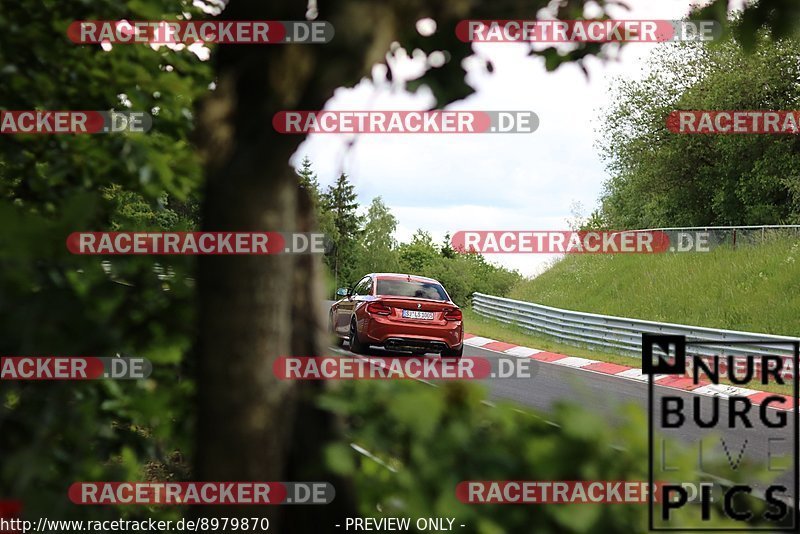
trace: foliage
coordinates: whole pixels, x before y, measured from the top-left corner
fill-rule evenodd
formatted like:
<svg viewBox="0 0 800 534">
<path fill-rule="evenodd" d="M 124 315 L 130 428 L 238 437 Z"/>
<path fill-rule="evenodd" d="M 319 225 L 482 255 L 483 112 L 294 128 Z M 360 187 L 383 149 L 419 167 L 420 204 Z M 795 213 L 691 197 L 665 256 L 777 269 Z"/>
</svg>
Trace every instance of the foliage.
<svg viewBox="0 0 800 534">
<path fill-rule="evenodd" d="M 800 40 L 791 37 L 774 42 L 761 33 L 756 40 L 754 53 L 745 53 L 736 38 L 718 44 L 664 45 L 651 58 L 647 74 L 642 81 L 622 80 L 615 89 L 615 103 L 606 114 L 601 146 L 611 174 L 602 199 L 602 209 L 593 222 L 613 228 L 642 228 L 674 226 L 773 224 L 800 221 L 800 139 L 793 135 L 686 135 L 669 133 L 664 124 L 672 110 L 713 110 L 796 109 L 800 100 L 797 80 L 800 75 Z"/>
<path fill-rule="evenodd" d="M 319 182 L 316 174 L 312 168 L 312 164 L 309 158 L 305 156 L 301 163 L 301 167 L 297 172 L 299 184 L 299 187 L 310 195 L 311 200 L 315 207 L 319 205 L 320 199 Z"/>
<path fill-rule="evenodd" d="M 309 195 L 315 213 L 317 217 L 317 225 L 320 230 L 332 244 L 338 243 L 340 239 L 340 234 L 334 219 L 334 213 L 330 210 L 321 208 L 324 199 L 321 194 L 318 179 L 316 174 L 313 170 L 311 160 L 306 156 L 301 163 L 301 168 L 297 171 L 299 187 Z"/>
<path fill-rule="evenodd" d="M 146 464 L 172 465 L 168 457 L 174 449 L 192 453 L 190 399 L 194 388 L 183 358 L 193 333 L 193 289 L 187 279 L 193 264 L 185 258 L 129 257 L 101 263 L 101 257 L 69 255 L 64 244 L 68 234 L 80 230 L 182 229 L 196 224 L 195 194 L 200 183 L 201 165 L 189 142 L 193 103 L 209 87 L 210 68 L 189 51 L 141 46 L 114 46 L 109 52 L 96 45 L 74 45 L 67 40 L 66 29 L 72 20 L 174 19 L 183 12 L 198 17 L 203 15 L 190 1 L 152 0 L 123 3 L 113 1 L 46 0 L 42 2 L 5 2 L 0 18 L 0 100 L 4 109 L 141 110 L 154 114 L 154 129 L 146 134 L 70 135 L 0 135 L 0 223 L 5 230 L 0 238 L 0 355 L 135 355 L 151 359 L 156 372 L 145 381 L 3 383 L 0 392 L 0 495 L 24 500 L 26 516 L 110 518 L 153 515 L 148 509 L 73 507 L 65 497 L 65 488 L 75 480 L 141 480 Z M 161 517 L 176 512 L 160 510 Z"/>
<path fill-rule="evenodd" d="M 399 262 L 395 250 L 397 245 L 394 235 L 397 225 L 397 220 L 391 213 L 380 197 L 375 197 L 372 201 L 367 211 L 358 252 L 358 267 L 357 272 L 363 274 L 371 272 L 396 272 L 399 268 Z"/>
<path fill-rule="evenodd" d="M 360 454 L 344 444 L 330 445 L 327 456 L 330 469 L 355 480 L 361 514 L 366 516 L 455 517 L 465 533 L 497 534 L 511 532 L 573 532 L 646 532 L 648 505 L 627 504 L 533 505 L 464 504 L 456 498 L 456 484 L 471 480 L 617 480 L 646 481 L 648 477 L 647 419 L 644 413 L 633 405 L 619 406 L 618 424 L 611 424 L 592 409 L 559 403 L 546 418 L 506 403 L 486 404 L 484 389 L 462 382 L 445 382 L 438 389 L 415 381 L 379 381 L 344 382 L 321 398 L 321 405 L 345 418 L 349 442 L 370 454 Z M 673 481 L 696 480 L 696 453 L 670 445 L 669 451 L 675 450 Z M 711 519 L 703 527 L 724 525 L 719 508 L 722 499 L 715 499 Z M 721 453 L 704 464 L 710 473 L 726 468 Z M 731 473 L 732 479 L 748 480 L 749 467 Z M 690 508 L 687 513 L 699 516 L 697 509 Z"/>
<path fill-rule="evenodd" d="M 358 241 L 361 236 L 361 227 L 364 219 L 357 214 L 358 204 L 354 186 L 350 183 L 346 174 L 342 173 L 337 180 L 321 197 L 321 214 L 327 214 L 332 221 L 332 227 L 335 231 L 331 238 L 333 245 L 331 252 L 326 258 L 327 265 L 334 273 L 334 277 L 340 285 L 352 287 L 363 274 L 359 274 L 356 270 L 356 259 L 358 252 Z"/>
<path fill-rule="evenodd" d="M 165 192 L 157 198 L 148 202 L 144 196 L 138 193 L 123 190 L 118 184 L 113 184 L 103 191 L 103 200 L 112 201 L 114 205 L 111 226 L 111 230 L 122 231 L 147 230 L 170 231 L 191 231 L 199 229 L 199 205 L 197 199 L 193 197 L 187 198 L 184 202 L 172 197 Z"/>
<path fill-rule="evenodd" d="M 65 498 L 65 487 L 77 480 L 115 480 L 188 476 L 183 459 L 192 457 L 193 413 L 189 401 L 193 393 L 194 362 L 185 356 L 194 337 L 194 263 L 183 257 L 128 257 L 101 263 L 98 258 L 69 256 L 64 246 L 65 236 L 76 230 L 186 229 L 197 225 L 196 199 L 201 181 L 201 163 L 190 141 L 196 101 L 210 90 L 211 68 L 186 49 L 115 44 L 109 52 L 96 45 L 74 45 L 66 39 L 66 29 L 73 20 L 145 20 L 203 18 L 200 0 L 95 0 L 27 0 L 4 3 L 0 18 L 0 99 L 3 109 L 144 110 L 154 114 L 154 130 L 146 134 L 38 136 L 28 135 L 0 136 L 0 224 L 6 230 L 0 238 L 0 354 L 109 356 L 118 353 L 150 358 L 156 369 L 151 379 L 133 382 L 47 383 L 2 383 L 0 400 L 0 495 L 23 499 L 27 516 L 109 518 L 175 515 L 176 510 L 71 506 Z M 426 39 L 416 33 L 413 24 L 405 24 L 403 44 L 410 50 L 444 50 L 451 58 L 443 68 L 432 70 L 414 86 L 429 85 L 441 107 L 473 91 L 464 79 L 461 59 L 472 53 L 471 47 L 456 41 L 451 28 Z M 326 51 L 340 52 L 339 43 L 355 44 L 365 55 L 318 62 L 315 82 L 332 79 L 355 83 L 361 74 L 349 71 L 371 66 L 373 58 L 384 59 L 389 42 L 362 36 L 361 31 L 342 31 Z M 438 14 L 423 2 L 403 6 L 375 3 L 383 17 L 357 17 L 347 10 L 342 19 L 380 29 L 381 35 L 391 33 L 391 24 L 374 23 Z M 595 53 L 600 47 L 588 44 L 562 56 L 551 47 L 542 52 L 548 68 Z M 354 241 L 356 225 L 333 218 L 329 234 L 340 244 Z M 582 2 L 564 2 L 558 15 L 565 19 L 582 16 Z M 358 409 L 378 411 L 369 417 L 379 424 L 388 402 L 385 395 L 373 406 L 367 401 Z M 397 427 L 405 444 L 415 444 L 417 427 Z M 351 214 L 347 191 L 343 188 L 333 207 Z M 456 257 L 479 270 L 493 272 L 479 257 Z M 442 399 L 432 400 L 437 415 L 451 415 Z M 451 414 L 466 419 L 451 428 L 473 428 L 461 408 Z M 278 100 L 276 87 L 263 88 L 264 100 Z M 324 87 L 317 93 L 320 107 L 333 90 Z M 519 2 L 519 16 L 531 16 L 531 5 Z M 499 286 L 514 275 L 495 271 Z M 286 160 L 265 162 L 265 169 L 285 166 Z M 294 77 L 281 86 L 287 94 L 293 92 Z M 464 18 L 463 3 L 455 2 L 458 19 Z M 501 428 L 507 429 L 520 422 L 508 418 Z M 421 433 L 420 445 L 428 443 L 430 434 Z"/>
</svg>

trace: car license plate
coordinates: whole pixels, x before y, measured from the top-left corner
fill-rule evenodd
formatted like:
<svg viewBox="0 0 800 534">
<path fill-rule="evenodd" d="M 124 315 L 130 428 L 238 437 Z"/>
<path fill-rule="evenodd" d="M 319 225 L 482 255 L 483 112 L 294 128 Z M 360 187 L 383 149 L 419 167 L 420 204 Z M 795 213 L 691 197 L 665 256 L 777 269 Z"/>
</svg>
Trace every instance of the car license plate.
<svg viewBox="0 0 800 534">
<path fill-rule="evenodd" d="M 403 309 L 402 312 L 402 317 L 407 318 L 417 319 L 432 320 L 434 317 L 434 313 L 429 311 L 407 310 Z"/>
</svg>

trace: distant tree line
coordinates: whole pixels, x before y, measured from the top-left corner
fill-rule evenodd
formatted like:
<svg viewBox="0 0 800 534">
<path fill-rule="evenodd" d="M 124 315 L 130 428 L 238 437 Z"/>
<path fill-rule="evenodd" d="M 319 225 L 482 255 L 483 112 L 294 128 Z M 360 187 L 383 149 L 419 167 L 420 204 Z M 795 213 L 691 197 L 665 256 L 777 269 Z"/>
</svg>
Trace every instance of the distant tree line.
<svg viewBox="0 0 800 534">
<path fill-rule="evenodd" d="M 351 287 L 365 274 L 372 272 L 399 272 L 432 277 L 442 282 L 456 303 L 463 305 L 467 303 L 471 294 L 476 291 L 505 296 L 521 277 L 520 273 L 489 263 L 481 254 L 460 252 L 451 246 L 449 232 L 438 246 L 429 233 L 421 229 L 416 231 L 409 243 L 398 243 L 394 237 L 398 221 L 380 197 L 373 198 L 365 213 L 361 215 L 354 185 L 350 182 L 346 174 L 342 173 L 335 182 L 322 192 L 311 161 L 305 157 L 298 172 L 301 187 L 307 191 L 314 205 L 320 230 L 330 239 L 333 245 L 323 260 L 336 287 Z"/>
</svg>

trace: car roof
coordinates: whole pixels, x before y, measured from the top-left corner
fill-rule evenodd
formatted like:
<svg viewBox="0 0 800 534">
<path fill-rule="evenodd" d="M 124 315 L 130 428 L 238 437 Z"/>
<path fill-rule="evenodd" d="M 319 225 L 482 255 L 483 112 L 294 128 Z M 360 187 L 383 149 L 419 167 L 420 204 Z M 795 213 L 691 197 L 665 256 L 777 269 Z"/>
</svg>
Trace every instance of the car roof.
<svg viewBox="0 0 800 534">
<path fill-rule="evenodd" d="M 399 273 L 371 273 L 369 276 L 376 278 L 383 278 L 410 279 L 413 281 L 423 281 L 432 282 L 442 285 L 438 281 L 432 278 L 422 276 Z"/>
</svg>

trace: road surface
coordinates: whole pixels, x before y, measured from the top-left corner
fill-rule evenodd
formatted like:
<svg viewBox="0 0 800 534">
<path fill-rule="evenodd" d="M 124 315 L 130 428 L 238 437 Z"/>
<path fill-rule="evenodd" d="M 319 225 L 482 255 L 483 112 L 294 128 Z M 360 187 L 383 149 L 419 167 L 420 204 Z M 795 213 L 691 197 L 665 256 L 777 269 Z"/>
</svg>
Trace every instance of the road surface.
<svg viewBox="0 0 800 534">
<path fill-rule="evenodd" d="M 521 405 L 533 408 L 545 415 L 552 410 L 555 403 L 567 401 L 580 404 L 611 424 L 620 419 L 620 405 L 633 403 L 644 411 L 648 410 L 648 387 L 647 383 L 550 363 L 532 361 L 535 370 L 530 378 L 497 378 L 485 380 L 491 399 L 513 401 Z M 715 453 L 728 455 L 731 463 L 735 465 L 740 454 L 744 458 L 764 465 L 771 454 L 773 466 L 784 468 L 773 480 L 788 487 L 787 502 L 794 494 L 794 466 L 791 461 L 794 449 L 792 438 L 793 412 L 784 412 L 789 419 L 788 425 L 782 429 L 766 428 L 760 419 L 756 405 L 750 413 L 752 428 L 744 428 L 740 425 L 733 429 L 726 427 L 729 402 L 723 398 L 719 399 L 721 424 L 713 430 L 698 427 L 693 420 L 692 402 L 695 397 L 702 398 L 701 411 L 704 420 L 709 420 L 713 398 L 675 389 L 656 386 L 654 390 L 656 399 L 665 394 L 684 398 L 686 419 L 682 427 L 664 432 L 664 436 L 682 441 L 696 450 L 699 437 L 714 433 L 725 442 L 728 453 L 724 453 L 722 441 L 717 441 L 717 450 L 704 450 L 706 459 Z M 465 345 L 464 356 L 483 357 L 495 361 L 500 357 L 509 357 L 486 349 Z M 778 416 L 778 410 L 769 409 L 765 415 L 772 421 Z M 349 354 L 346 343 L 344 348 L 336 351 L 341 354 Z M 657 410 L 654 420 L 657 426 L 660 414 Z M 384 351 L 375 348 L 375 355 L 380 356 Z M 641 435 L 646 438 L 648 429 L 644 427 Z M 753 483 L 755 490 L 763 486 Z"/>
</svg>

